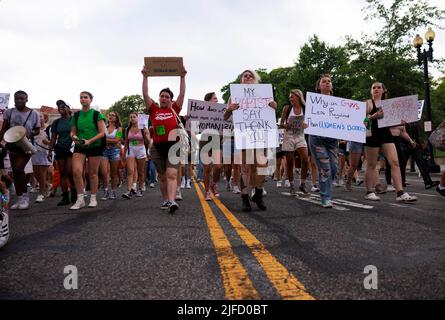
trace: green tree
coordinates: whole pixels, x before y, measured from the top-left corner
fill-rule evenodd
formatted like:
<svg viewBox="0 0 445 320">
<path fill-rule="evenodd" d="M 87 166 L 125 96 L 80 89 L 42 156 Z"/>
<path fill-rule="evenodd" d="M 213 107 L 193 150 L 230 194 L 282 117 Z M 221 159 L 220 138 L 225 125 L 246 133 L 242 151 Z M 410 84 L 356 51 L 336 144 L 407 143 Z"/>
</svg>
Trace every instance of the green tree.
<svg viewBox="0 0 445 320">
<path fill-rule="evenodd" d="M 144 101 L 141 95 L 133 95 L 129 96 L 125 96 L 120 100 L 113 104 L 113 105 L 108 111 L 108 113 L 112 111 L 116 112 L 119 114 L 122 124 L 124 127 L 128 126 L 130 113 L 135 112 L 139 113 L 143 111 L 145 107 Z"/>
<path fill-rule="evenodd" d="M 383 0 L 365 0 L 369 4 L 362 10 L 365 14 L 365 20 L 380 20 L 384 26 L 373 35 L 364 35 L 360 41 L 347 38 L 346 46 L 352 58 L 350 64 L 351 73 L 349 79 L 349 85 L 354 87 L 353 98 L 364 99 L 369 97 L 369 90 L 372 81 L 381 81 L 386 85 L 392 97 L 401 96 L 418 93 L 422 98 L 423 94 L 423 73 L 417 65 L 417 60 L 412 43 L 414 36 L 418 29 L 430 26 L 439 26 L 438 22 L 445 17 L 445 11 L 429 5 L 427 0 L 394 0 L 386 6 Z"/>
<path fill-rule="evenodd" d="M 433 120 L 433 128 L 435 128 L 443 121 L 445 121 L 445 78 L 442 78 L 440 83 L 432 92 L 431 96 L 431 100 Z M 427 111 L 424 111 L 424 115 L 425 113 Z"/>
</svg>

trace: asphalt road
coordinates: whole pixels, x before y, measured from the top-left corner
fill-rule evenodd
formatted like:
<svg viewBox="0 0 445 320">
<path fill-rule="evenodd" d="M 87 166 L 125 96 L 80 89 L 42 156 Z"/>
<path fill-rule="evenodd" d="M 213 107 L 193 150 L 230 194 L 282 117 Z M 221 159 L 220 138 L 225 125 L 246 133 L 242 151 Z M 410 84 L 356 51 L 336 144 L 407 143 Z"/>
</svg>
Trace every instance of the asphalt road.
<svg viewBox="0 0 445 320">
<path fill-rule="evenodd" d="M 221 201 L 203 205 L 199 198 L 201 190 L 183 190 L 184 199 L 177 214 L 173 216 L 160 210 L 160 194 L 158 189 L 150 189 L 139 199 L 100 202 L 98 209 L 85 209 L 77 213 L 56 206 L 59 198 L 49 199 L 43 204 L 32 204 L 31 209 L 24 212 L 10 212 L 11 240 L 0 252 L 0 299 L 164 299 L 168 300 L 283 299 L 445 299 L 445 199 L 433 190 L 426 191 L 417 176 L 409 175 L 407 191 L 419 197 L 417 204 L 397 204 L 394 193 L 384 194 L 380 203 L 368 202 L 363 199 L 364 187 L 354 187 L 354 193 L 348 193 L 337 187 L 333 197 L 337 201 L 334 209 L 323 209 L 318 203 L 317 194 L 307 198 L 286 194 L 287 189 L 277 189 L 271 179 L 266 185 L 268 210 L 242 213 L 240 197 L 226 191 L 222 191 Z M 66 277 L 74 274 L 64 272 L 65 266 L 76 266 L 78 274 L 78 290 L 65 290 Z M 363 270 L 368 266 L 375 266 L 377 289 L 366 289 L 364 283 L 367 276 Z M 220 190 L 224 189 L 225 182 L 221 182 Z"/>
</svg>

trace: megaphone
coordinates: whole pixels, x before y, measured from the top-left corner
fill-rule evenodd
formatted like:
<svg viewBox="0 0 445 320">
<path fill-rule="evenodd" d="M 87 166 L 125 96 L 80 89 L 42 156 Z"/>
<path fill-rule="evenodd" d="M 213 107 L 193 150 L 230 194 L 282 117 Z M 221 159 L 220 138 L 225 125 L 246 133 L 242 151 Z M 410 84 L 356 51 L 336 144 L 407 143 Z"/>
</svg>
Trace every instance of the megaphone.
<svg viewBox="0 0 445 320">
<path fill-rule="evenodd" d="M 26 135 L 26 128 L 22 126 L 16 126 L 9 129 L 8 129 L 4 135 L 4 139 L 7 143 L 12 144 L 24 151 L 26 153 L 31 155 L 36 153 L 37 151 L 36 149 L 27 138 Z"/>
</svg>

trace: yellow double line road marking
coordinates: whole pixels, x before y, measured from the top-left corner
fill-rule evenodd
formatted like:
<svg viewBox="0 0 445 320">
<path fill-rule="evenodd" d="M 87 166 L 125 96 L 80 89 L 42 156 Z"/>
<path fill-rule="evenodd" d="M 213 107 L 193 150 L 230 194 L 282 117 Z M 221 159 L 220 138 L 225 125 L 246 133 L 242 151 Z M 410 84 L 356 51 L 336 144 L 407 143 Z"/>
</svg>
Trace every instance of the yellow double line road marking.
<svg viewBox="0 0 445 320">
<path fill-rule="evenodd" d="M 258 293 L 254 287 L 245 269 L 234 252 L 230 243 L 212 211 L 209 205 L 205 200 L 202 192 L 196 182 L 194 180 L 195 187 L 202 206 L 213 243 L 214 244 L 222 276 L 227 300 L 237 300 L 258 299 L 260 298 Z"/>
<path fill-rule="evenodd" d="M 235 230 L 251 251 L 265 272 L 268 278 L 282 298 L 288 300 L 316 300 L 307 291 L 303 284 L 280 263 L 276 259 L 254 235 L 224 206 L 220 200 L 212 196 L 214 202 L 226 217 Z M 210 206 L 206 203 L 202 193 L 195 181 L 195 186 L 203 207 L 211 211 Z M 225 240 L 228 241 L 226 236 L 224 235 Z M 212 212 L 212 216 L 216 219 Z"/>
</svg>

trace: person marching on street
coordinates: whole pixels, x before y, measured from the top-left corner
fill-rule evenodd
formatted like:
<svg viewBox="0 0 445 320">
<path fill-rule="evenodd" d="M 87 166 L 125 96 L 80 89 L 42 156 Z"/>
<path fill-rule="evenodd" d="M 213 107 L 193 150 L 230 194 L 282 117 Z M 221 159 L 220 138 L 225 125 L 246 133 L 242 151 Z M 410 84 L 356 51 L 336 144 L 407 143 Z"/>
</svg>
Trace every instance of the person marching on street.
<svg viewBox="0 0 445 320">
<path fill-rule="evenodd" d="M 302 91 L 295 89 L 289 93 L 289 99 L 292 105 L 284 107 L 281 119 L 281 126 L 286 129 L 283 143 L 282 150 L 286 152 L 287 173 L 287 177 L 290 182 L 290 192 L 291 194 L 295 193 L 294 180 L 294 173 L 295 151 L 298 154 L 301 162 L 300 184 L 299 189 L 304 194 L 308 194 L 306 183 L 309 165 L 308 150 L 304 134 L 304 130 L 307 126 L 304 122 L 305 101 Z"/>
<path fill-rule="evenodd" d="M 148 87 L 148 68 L 144 66 L 141 72 L 143 76 L 142 92 L 145 104 L 145 113 L 149 114 L 153 127 L 153 145 L 150 150 L 150 153 L 158 174 L 163 201 L 161 208 L 163 210 L 169 210 L 169 213 L 173 214 L 179 209 L 179 205 L 175 202 L 177 185 L 177 180 L 179 163 L 174 165 L 169 158 L 169 150 L 178 142 L 169 140 L 169 134 L 178 128 L 178 122 L 177 118 L 183 106 L 186 88 L 185 76 L 187 72 L 183 69 L 180 79 L 180 92 L 176 101 L 173 101 L 174 95 L 170 89 L 166 88 L 162 90 L 159 95 L 159 105 L 149 96 Z"/>
<path fill-rule="evenodd" d="M 91 104 L 94 96 L 89 92 L 84 91 L 80 93 L 80 103 L 82 107 L 81 111 L 76 112 L 71 119 L 71 137 L 75 143 L 74 153 L 72 159 L 72 166 L 75 184 L 77 192 L 77 201 L 69 210 L 78 210 L 86 206 L 84 198 L 84 169 L 86 160 L 88 159 L 87 168 L 88 172 L 86 175 L 89 180 L 89 184 L 91 192 L 90 202 L 88 208 L 96 208 L 98 204 L 97 201 L 97 193 L 99 185 L 99 179 L 98 175 L 100 164 L 105 146 L 105 135 L 106 131 L 105 122 L 105 116 L 99 112 L 91 108 Z"/>
<path fill-rule="evenodd" d="M 26 136 L 28 140 L 33 141 L 33 137 L 40 133 L 40 120 L 39 113 L 36 111 L 27 107 L 28 97 L 27 93 L 23 91 L 17 91 L 14 95 L 15 108 L 7 109 L 4 114 L 4 119 L 2 128 L 0 132 L 0 141 L 3 141 L 4 135 L 8 129 L 18 126 L 23 126 L 26 130 Z M 11 210 L 25 210 L 29 208 L 29 196 L 27 190 L 27 183 L 25 171 L 25 167 L 31 159 L 31 155 L 15 145 L 11 145 L 7 144 L 6 147 L 9 151 L 9 156 L 14 178 L 14 182 L 17 198 L 17 202 L 10 207 Z"/>
</svg>

